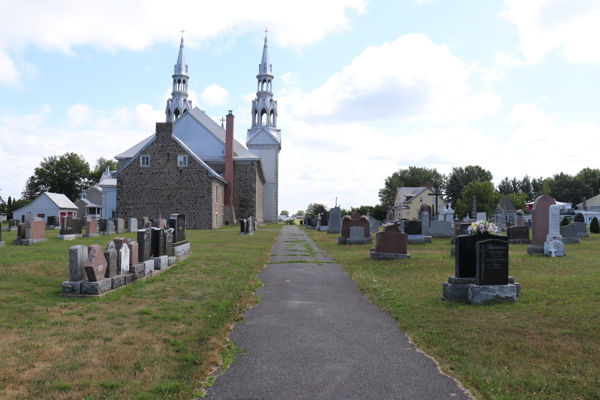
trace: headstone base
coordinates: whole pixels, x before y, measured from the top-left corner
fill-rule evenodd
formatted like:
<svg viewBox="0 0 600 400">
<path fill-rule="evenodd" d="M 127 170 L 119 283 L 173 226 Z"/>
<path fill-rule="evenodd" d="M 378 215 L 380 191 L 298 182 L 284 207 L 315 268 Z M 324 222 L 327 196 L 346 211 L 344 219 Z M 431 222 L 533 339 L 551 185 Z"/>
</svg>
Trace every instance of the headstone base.
<svg viewBox="0 0 600 400">
<path fill-rule="evenodd" d="M 162 270 L 167 269 L 169 265 L 168 262 L 168 256 L 164 255 L 166 256 L 155 257 L 151 257 L 154 262 L 154 269 L 157 270 Z"/>
<path fill-rule="evenodd" d="M 423 238 L 424 238 L 424 242 L 427 243 L 432 243 L 432 236 L 430 236 L 424 235 Z"/>
<path fill-rule="evenodd" d="M 116 231 L 102 231 L 104 232 L 99 232 L 100 235 L 111 235 L 116 234 Z"/>
<path fill-rule="evenodd" d="M 527 254 L 529 255 L 544 254 L 544 246 L 542 245 L 529 245 L 527 249 Z"/>
<path fill-rule="evenodd" d="M 407 244 L 425 244 L 425 239 L 423 235 L 407 235 Z"/>
<path fill-rule="evenodd" d="M 62 294 L 80 294 L 81 285 L 81 281 L 77 282 L 73 282 L 67 281 L 62 283 L 62 291 L 61 289 Z"/>
<path fill-rule="evenodd" d="M 530 239 L 509 239 L 509 244 L 524 245 L 530 245 L 532 242 L 532 240 Z"/>
<path fill-rule="evenodd" d="M 437 233 L 433 232 L 431 234 L 432 237 L 441 238 L 453 238 L 452 234 L 441 233 Z M 453 240 L 452 241 L 453 243 Z"/>
<path fill-rule="evenodd" d="M 579 232 L 577 233 L 579 237 L 589 237 L 589 233 L 588 232 L 582 233 L 584 232 Z"/>
<path fill-rule="evenodd" d="M 131 273 L 129 274 L 123 275 L 123 277 L 125 281 L 125 285 L 127 285 L 134 282 L 136 279 L 137 281 L 137 277 L 135 274 Z"/>
<path fill-rule="evenodd" d="M 253 235 L 254 233 L 254 231 L 248 233 L 242 232 L 239 233 L 242 235 Z"/>
<path fill-rule="evenodd" d="M 83 236 L 84 235 L 78 234 L 68 234 L 66 235 L 57 235 L 57 239 L 62 240 L 66 240 L 71 241 L 69 240 L 74 240 Z"/>
<path fill-rule="evenodd" d="M 115 289 L 117 288 L 125 285 L 125 277 L 122 275 L 117 275 L 110 278 L 111 282 L 111 289 Z"/>
<path fill-rule="evenodd" d="M 368 244 L 372 243 L 372 237 L 368 237 L 356 239 L 351 239 L 344 237 L 339 237 L 338 240 L 338 244 L 346 244 L 350 245 L 359 244 Z"/>
<path fill-rule="evenodd" d="M 137 280 L 145 276 L 145 273 L 144 264 L 142 263 L 131 266 L 130 266 L 129 270 L 130 274 L 133 274 Z"/>
<path fill-rule="evenodd" d="M 47 238 L 41 238 L 39 239 L 16 239 L 12 241 L 13 245 L 23 245 L 30 246 L 37 243 L 49 241 L 48 240 Z"/>
<path fill-rule="evenodd" d="M 143 262 L 144 268 L 144 276 L 148 276 L 154 269 L 154 261 L 152 260 L 148 260 Z"/>
<path fill-rule="evenodd" d="M 168 259 L 168 265 L 170 266 L 174 264 L 177 260 L 178 259 L 174 256 L 169 256 Z"/>
<path fill-rule="evenodd" d="M 322 231 L 328 231 L 328 226 L 320 226 L 319 230 Z"/>
<path fill-rule="evenodd" d="M 481 304 L 491 302 L 506 302 L 515 303 L 517 295 L 516 292 L 516 287 L 514 284 L 502 285 L 480 285 L 472 284 L 468 286 L 468 301 L 473 304 Z"/>
<path fill-rule="evenodd" d="M 327 232 L 329 234 L 339 234 L 341 231 L 341 229 L 328 229 Z"/>
<path fill-rule="evenodd" d="M 579 244 L 581 243 L 579 235 L 578 237 L 567 237 L 563 236 L 562 238 L 562 242 L 565 244 Z"/>
<path fill-rule="evenodd" d="M 377 252 L 372 248 L 370 252 L 370 258 L 373 260 L 380 260 L 401 259 L 411 259 L 411 255 L 409 254 L 387 253 L 381 252 Z"/>
<path fill-rule="evenodd" d="M 466 278 L 448 277 L 448 282 L 443 284 L 443 298 L 440 300 L 451 301 L 469 301 L 469 286 L 476 286 L 476 278 Z M 508 283 L 515 287 L 516 298 L 520 295 L 520 284 L 516 282 L 514 277 L 510 276 L 508 278 Z M 507 286 L 505 285 L 493 285 L 496 286 Z M 482 287 L 489 287 L 487 286 L 479 286 Z"/>
<path fill-rule="evenodd" d="M 98 233 L 94 233 L 92 234 L 83 234 L 82 237 L 87 238 L 93 237 L 97 237 L 101 235 Z"/>
<path fill-rule="evenodd" d="M 189 243 L 185 243 L 185 244 L 178 246 L 174 246 L 173 249 L 173 253 L 172 255 L 176 257 L 179 257 L 186 254 L 190 252 L 190 245 Z"/>
<path fill-rule="evenodd" d="M 81 294 L 94 295 L 99 295 L 104 293 L 110 290 L 112 285 L 112 279 L 103 279 L 100 281 L 95 282 L 85 281 L 81 282 Z"/>
</svg>

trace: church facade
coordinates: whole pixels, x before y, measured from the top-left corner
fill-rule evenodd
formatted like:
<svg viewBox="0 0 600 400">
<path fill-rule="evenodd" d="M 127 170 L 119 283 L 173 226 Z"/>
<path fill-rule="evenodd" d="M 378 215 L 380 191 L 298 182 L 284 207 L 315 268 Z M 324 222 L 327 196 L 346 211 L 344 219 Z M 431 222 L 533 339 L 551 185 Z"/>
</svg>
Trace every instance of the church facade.
<svg viewBox="0 0 600 400">
<path fill-rule="evenodd" d="M 191 228 L 207 229 L 235 223 L 238 219 L 252 217 L 259 223 L 276 221 L 277 211 L 278 154 L 281 147 L 280 132 L 276 127 L 277 111 L 271 90 L 272 77 L 266 37 L 262 61 L 259 67 L 257 99 L 252 104 L 253 115 L 262 115 L 263 121 L 253 117 L 252 127 L 248 131 L 247 148 L 234 139 L 234 117 L 230 110 L 225 127 L 220 126 L 202 110 L 197 107 L 193 108 L 187 92 L 189 79 L 182 38 L 177 63 L 174 68 L 172 97 L 166 102 L 166 123 L 157 123 L 155 133 L 136 145 L 115 157 L 119 162 L 119 168 L 115 175 L 117 179 L 117 217 L 132 218 L 167 216 L 173 213 L 185 213 L 187 226 Z"/>
</svg>

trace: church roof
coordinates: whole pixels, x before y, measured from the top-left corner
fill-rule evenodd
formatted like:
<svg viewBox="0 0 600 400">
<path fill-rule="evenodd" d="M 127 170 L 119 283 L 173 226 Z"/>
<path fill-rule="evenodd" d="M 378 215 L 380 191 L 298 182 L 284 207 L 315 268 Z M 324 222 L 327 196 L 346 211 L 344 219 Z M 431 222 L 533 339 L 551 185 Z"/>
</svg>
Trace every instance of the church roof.
<svg viewBox="0 0 600 400">
<path fill-rule="evenodd" d="M 119 154 L 113 158 L 120 160 L 128 159 L 134 156 L 143 148 L 145 148 L 148 143 L 153 139 L 155 135 L 153 134 L 148 137 L 127 150 L 120 154 Z"/>
<path fill-rule="evenodd" d="M 214 136 L 225 145 L 225 130 L 220 126 L 202 110 L 196 106 L 188 113 L 207 129 Z M 251 152 L 234 138 L 234 144 L 233 148 L 234 154 L 234 160 L 254 160 L 252 161 L 260 160 L 260 157 Z M 176 121 L 175 126 L 176 126 L 178 122 L 182 120 L 183 117 Z"/>
</svg>

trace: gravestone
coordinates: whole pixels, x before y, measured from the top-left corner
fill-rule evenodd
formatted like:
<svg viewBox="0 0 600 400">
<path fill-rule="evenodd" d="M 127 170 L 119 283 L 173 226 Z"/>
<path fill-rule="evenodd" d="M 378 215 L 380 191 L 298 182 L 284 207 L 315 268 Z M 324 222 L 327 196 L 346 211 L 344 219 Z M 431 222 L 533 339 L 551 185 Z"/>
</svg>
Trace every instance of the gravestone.
<svg viewBox="0 0 600 400">
<path fill-rule="evenodd" d="M 338 244 L 346 244 L 349 237 L 350 232 L 350 228 L 355 227 L 363 227 L 364 237 L 367 243 L 372 243 L 372 236 L 370 230 L 368 219 L 364 219 L 358 215 L 355 215 L 349 219 L 345 216 L 343 220 L 342 218 L 342 223 L 340 235 L 338 239 Z"/>
<path fill-rule="evenodd" d="M 376 220 L 369 215 L 368 217 L 369 223 L 369 227 L 370 233 L 376 233 L 379 225 L 379 221 Z"/>
<path fill-rule="evenodd" d="M 102 232 L 107 232 L 108 228 L 108 219 L 104 218 L 103 218 L 99 220 L 99 231 Z"/>
<path fill-rule="evenodd" d="M 150 246 L 151 242 L 150 235 L 150 229 L 142 229 L 137 231 L 137 239 L 139 252 L 138 253 L 138 262 L 141 263 L 149 260 L 151 250 Z"/>
<path fill-rule="evenodd" d="M 508 269 L 509 259 L 509 244 L 504 240 L 490 239 L 476 242 L 476 279 L 477 285 L 508 285 L 508 281 L 509 273 Z"/>
<path fill-rule="evenodd" d="M 142 220 L 142 224 L 141 228 L 143 229 L 151 227 L 150 226 L 150 222 L 148 217 L 143 217 Z"/>
<path fill-rule="evenodd" d="M 173 246 L 179 246 L 187 243 L 186 236 L 186 219 L 184 214 L 172 214 L 170 217 L 170 226 L 173 230 Z"/>
<path fill-rule="evenodd" d="M 365 244 L 367 243 L 367 239 L 365 237 L 365 228 L 361 226 L 354 226 L 349 228 L 349 236 L 347 240 L 347 244 Z"/>
<path fill-rule="evenodd" d="M 421 221 L 411 220 L 409 220 L 404 222 L 404 233 L 408 234 L 409 235 L 421 235 L 422 233 L 422 228 Z"/>
<path fill-rule="evenodd" d="M 551 196 L 543 195 L 538 197 L 535 201 L 531 211 L 532 217 L 532 244 L 528 248 L 528 254 L 544 254 L 544 244 L 546 240 L 546 237 L 549 231 L 549 207 L 555 204 L 555 200 Z"/>
<path fill-rule="evenodd" d="M 587 230 L 587 224 L 584 222 L 575 222 L 573 223 L 576 227 L 577 225 L 578 235 L 580 237 L 587 237 L 590 235 L 589 234 Z"/>
<path fill-rule="evenodd" d="M 426 212 L 428 213 L 428 216 L 432 216 L 432 210 L 431 206 L 427 205 L 421 205 L 419 211 L 419 220 L 424 222 L 423 213 Z M 422 226 L 423 231 L 425 231 L 425 227 L 423 223 Z M 428 229 L 430 226 L 430 222 L 428 219 Z"/>
<path fill-rule="evenodd" d="M 105 275 L 106 278 L 111 278 L 117 275 L 118 267 L 117 256 L 117 252 L 115 247 L 114 242 L 110 241 L 107 245 L 104 252 L 104 256 L 106 260 L 107 264 Z"/>
<path fill-rule="evenodd" d="M 559 257 L 564 256 L 564 245 L 562 241 L 562 237 L 560 234 L 560 210 L 558 205 L 554 204 L 549 207 L 548 216 L 548 233 L 546 237 L 546 241 L 544 243 L 544 254 L 553 257 Z"/>
<path fill-rule="evenodd" d="M 49 216 L 47 219 L 47 225 L 54 227 L 54 226 L 58 225 L 57 220 L 58 222 L 58 218 L 55 216 Z"/>
<path fill-rule="evenodd" d="M 507 233 L 509 240 L 509 244 L 531 244 L 531 240 L 529 237 L 529 228 L 522 226 L 513 226 L 508 228 Z"/>
<path fill-rule="evenodd" d="M 585 218 L 583 214 L 581 213 L 577 213 L 574 218 L 574 222 L 585 222 Z"/>
<path fill-rule="evenodd" d="M 320 221 L 320 231 L 328 231 L 328 215 L 325 213 L 324 212 L 321 216 Z"/>
<path fill-rule="evenodd" d="M 456 245 L 455 268 L 455 278 L 476 278 L 476 245 L 479 241 L 492 239 L 504 241 L 508 243 L 508 237 L 504 236 L 497 236 L 486 234 L 480 234 L 476 235 L 461 235 L 457 237 Z"/>
<path fill-rule="evenodd" d="M 88 256 L 87 260 L 85 264 L 85 269 L 88 280 L 93 282 L 97 282 L 103 280 L 106 274 L 108 264 L 100 245 L 94 244 L 89 247 L 88 252 Z"/>
<path fill-rule="evenodd" d="M 173 252 L 173 238 L 174 230 L 171 228 L 164 230 L 164 236 L 162 245 L 163 249 L 163 254 L 168 256 L 172 256 Z"/>
<path fill-rule="evenodd" d="M 452 237 L 452 221 L 437 220 L 435 221 L 431 221 L 431 230 L 430 235 L 433 237 Z"/>
<path fill-rule="evenodd" d="M 81 219 L 76 218 L 72 220 L 72 229 L 74 234 L 77 235 L 81 235 L 82 232 L 83 224 Z"/>
<path fill-rule="evenodd" d="M 164 240 L 164 231 L 163 229 L 155 227 L 151 229 L 151 257 L 160 257 L 164 255 L 164 246 L 163 248 Z"/>
<path fill-rule="evenodd" d="M 117 275 L 124 275 L 129 274 L 130 258 L 130 251 L 128 246 L 124 243 L 118 251 L 117 266 Z"/>
<path fill-rule="evenodd" d="M 128 221 L 128 228 L 130 232 L 134 232 L 137 231 L 138 224 L 138 220 L 135 218 L 129 218 Z"/>
<path fill-rule="evenodd" d="M 246 230 L 246 220 L 244 219 L 240 219 L 240 234 L 245 234 Z"/>
<path fill-rule="evenodd" d="M 60 231 L 60 235 L 70 235 L 74 234 L 73 225 L 73 218 L 71 217 L 64 217 L 63 220 Z"/>
<path fill-rule="evenodd" d="M 88 220 L 86 226 L 86 233 L 88 236 L 91 235 L 96 235 L 97 233 L 97 221 L 95 220 Z"/>
<path fill-rule="evenodd" d="M 335 207 L 330 210 L 329 219 L 328 223 L 329 223 L 327 232 L 331 234 L 336 234 L 340 233 L 341 229 L 341 211 L 339 206 Z"/>
<path fill-rule="evenodd" d="M 487 219 L 487 215 L 486 212 L 477 212 L 477 216 L 476 219 L 478 220 L 485 221 Z"/>
<path fill-rule="evenodd" d="M 387 226 L 383 232 L 376 233 L 376 248 L 371 249 L 370 256 L 371 259 L 409 259 L 412 257 L 407 253 L 408 245 L 408 235 L 399 231 L 399 224 L 393 224 L 393 225 Z"/>
<path fill-rule="evenodd" d="M 516 226 L 520 227 L 524 226 L 524 215 L 518 215 L 517 213 L 516 218 Z"/>
<path fill-rule="evenodd" d="M 121 233 L 124 232 L 125 228 L 125 222 L 123 218 L 116 218 L 115 222 L 115 226 L 117 233 Z"/>
<path fill-rule="evenodd" d="M 139 262 L 139 249 L 138 244 L 136 241 L 132 241 L 127 243 L 130 251 L 130 267 L 133 266 L 137 265 Z"/>
<path fill-rule="evenodd" d="M 387 213 L 386 220 L 388 221 L 392 221 L 394 219 L 392 210 L 390 208 Z"/>
<path fill-rule="evenodd" d="M 560 233 L 562 237 L 562 242 L 565 244 L 579 244 L 580 242 L 579 230 L 576 222 L 565 226 L 560 226 Z"/>
<path fill-rule="evenodd" d="M 431 236 L 430 229 L 430 222 L 429 218 L 430 214 L 428 211 L 424 211 L 421 215 L 422 229 L 422 234 L 425 236 Z"/>
<path fill-rule="evenodd" d="M 86 280 L 88 279 L 85 269 L 85 267 L 88 257 L 88 247 L 83 245 L 76 245 L 69 248 L 69 281 L 74 282 Z"/>
</svg>

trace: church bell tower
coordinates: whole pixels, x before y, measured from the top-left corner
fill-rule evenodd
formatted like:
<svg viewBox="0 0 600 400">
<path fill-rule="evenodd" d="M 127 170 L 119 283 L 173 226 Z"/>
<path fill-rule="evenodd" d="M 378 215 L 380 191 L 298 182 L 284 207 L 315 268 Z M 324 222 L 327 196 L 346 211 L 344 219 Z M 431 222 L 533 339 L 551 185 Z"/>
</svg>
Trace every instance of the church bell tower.
<svg viewBox="0 0 600 400">
<path fill-rule="evenodd" d="M 251 152 L 260 157 L 265 175 L 264 196 L 263 212 L 265 222 L 277 222 L 278 210 L 278 159 L 281 148 L 281 131 L 277 127 L 277 101 L 273 99 L 272 87 L 273 75 L 268 50 L 267 36 L 265 36 L 261 63 L 259 65 L 259 72 L 257 76 L 257 88 L 256 99 L 252 101 L 252 127 L 248 129 L 246 145 Z"/>
<path fill-rule="evenodd" d="M 189 79 L 188 72 L 188 65 L 186 64 L 184 50 L 184 40 L 182 36 L 177 62 L 174 67 L 173 82 L 173 87 L 170 100 L 168 98 L 165 112 L 166 116 L 166 122 L 174 122 L 185 113 L 192 109 L 192 102 L 187 100 L 188 96 L 187 92 Z"/>
</svg>

